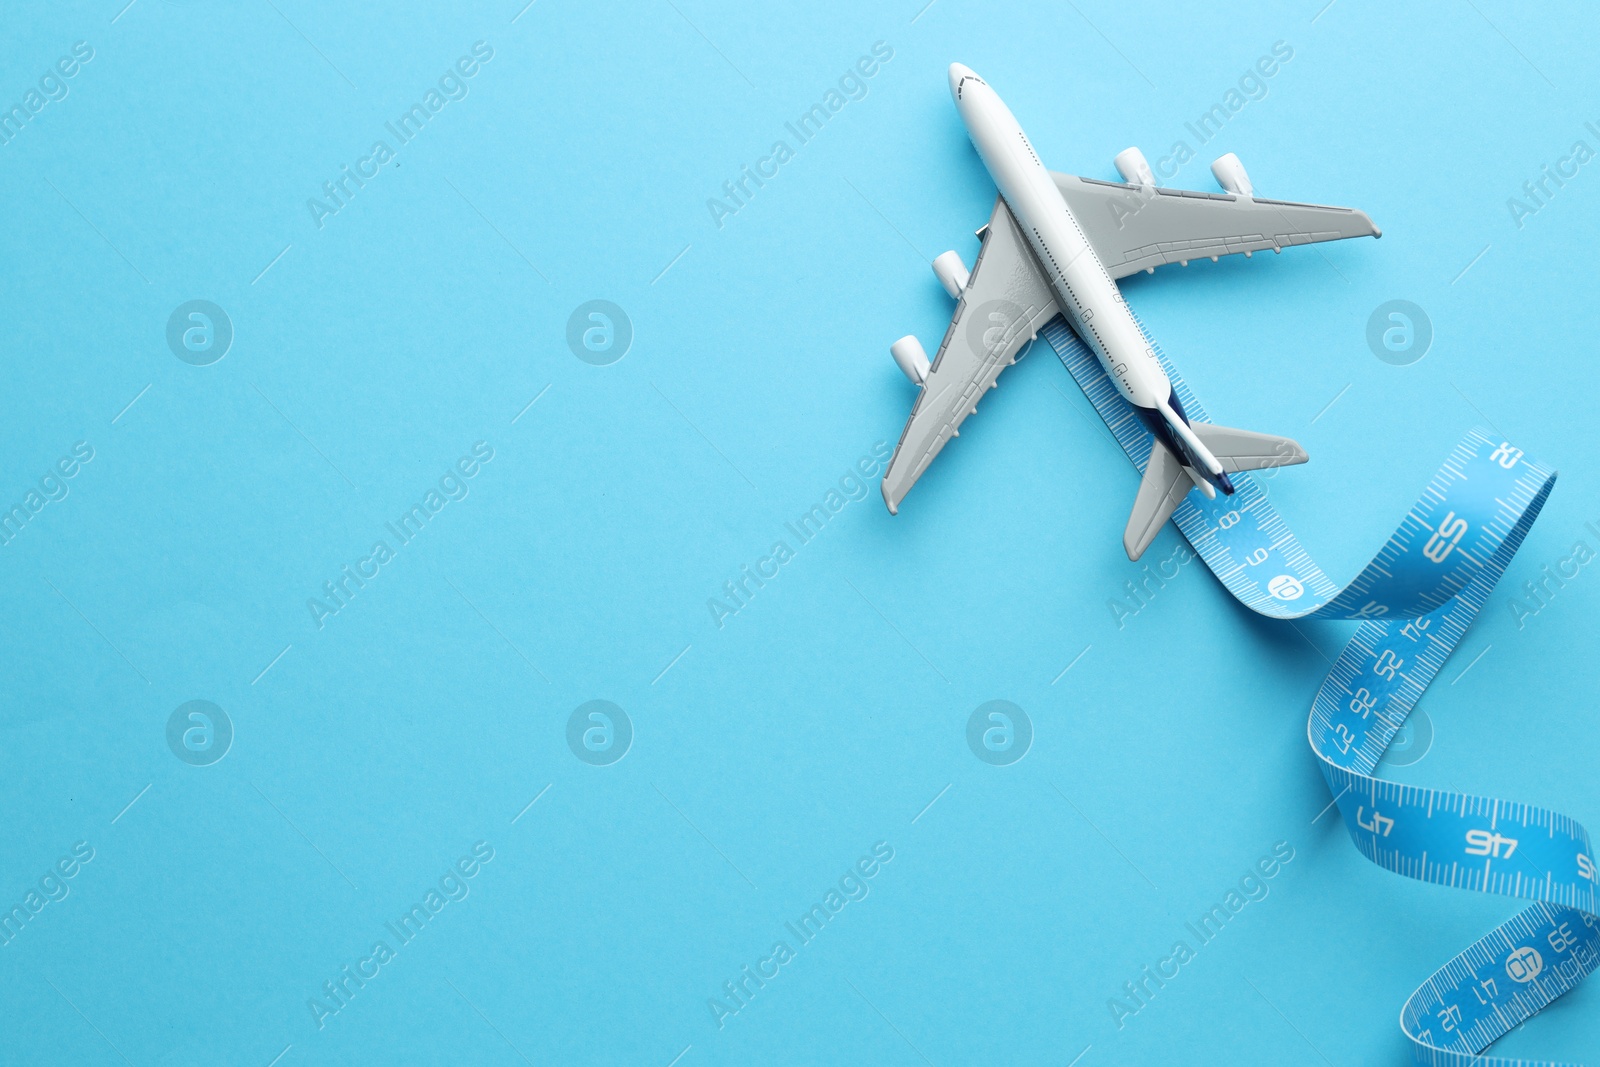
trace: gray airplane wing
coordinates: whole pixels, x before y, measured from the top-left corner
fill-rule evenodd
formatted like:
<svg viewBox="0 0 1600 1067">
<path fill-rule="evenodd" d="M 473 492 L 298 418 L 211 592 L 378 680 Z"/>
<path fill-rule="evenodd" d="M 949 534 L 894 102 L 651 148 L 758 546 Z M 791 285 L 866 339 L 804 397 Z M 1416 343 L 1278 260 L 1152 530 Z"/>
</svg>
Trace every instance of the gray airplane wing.
<svg viewBox="0 0 1600 1067">
<path fill-rule="evenodd" d="M 998 198 L 989 222 L 980 232 L 984 243 L 966 286 L 958 300 L 955 313 L 921 389 L 884 478 L 881 489 L 890 513 L 895 513 L 906 494 L 989 389 L 994 387 L 1001 371 L 1015 361 L 1017 353 L 1057 311 L 1056 300 L 1020 230 L 1003 201 Z"/>
<path fill-rule="evenodd" d="M 1241 196 L 1110 182 L 1051 172 L 1055 182 L 1111 276 L 1117 279 L 1166 264 L 1244 253 L 1364 236 L 1382 236 L 1367 215 L 1359 210 Z"/>
</svg>

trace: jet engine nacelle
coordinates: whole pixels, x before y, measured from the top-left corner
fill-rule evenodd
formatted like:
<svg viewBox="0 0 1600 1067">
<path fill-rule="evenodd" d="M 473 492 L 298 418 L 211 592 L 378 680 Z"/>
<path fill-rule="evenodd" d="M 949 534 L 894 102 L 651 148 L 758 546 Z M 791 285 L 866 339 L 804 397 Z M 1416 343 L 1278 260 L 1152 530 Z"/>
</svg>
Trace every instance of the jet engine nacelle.
<svg viewBox="0 0 1600 1067">
<path fill-rule="evenodd" d="M 1231 194 L 1253 197 L 1253 186 L 1238 155 L 1230 152 L 1216 159 L 1211 165 L 1211 171 L 1221 187 Z"/>
<path fill-rule="evenodd" d="M 930 368 L 930 362 L 922 345 L 915 335 L 908 335 L 896 341 L 889 347 L 895 362 L 910 381 L 920 387 L 925 381 Z"/>
<path fill-rule="evenodd" d="M 1128 184 L 1154 187 L 1156 183 L 1154 174 L 1143 153 L 1136 147 L 1130 147 L 1117 154 L 1114 158 L 1114 164 L 1119 173 Z"/>
<path fill-rule="evenodd" d="M 939 255 L 932 263 L 932 269 L 951 298 L 959 298 L 970 278 L 970 272 L 957 252 L 950 250 Z"/>
</svg>

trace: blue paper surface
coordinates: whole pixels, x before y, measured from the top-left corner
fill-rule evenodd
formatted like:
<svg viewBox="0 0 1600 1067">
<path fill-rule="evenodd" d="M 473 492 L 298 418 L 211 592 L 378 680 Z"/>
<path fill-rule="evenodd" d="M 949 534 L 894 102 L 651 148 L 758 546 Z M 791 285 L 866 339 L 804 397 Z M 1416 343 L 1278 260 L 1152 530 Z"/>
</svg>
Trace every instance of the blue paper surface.
<svg viewBox="0 0 1600 1067">
<path fill-rule="evenodd" d="M 0 742 L 0 907 L 25 910 L 0 950 L 1 1063 L 340 1064 L 393 1062 L 896 1063 L 1404 1062 L 1398 1005 L 1435 968 L 1519 907 L 1386 874 L 1351 849 L 1305 741 L 1305 712 L 1352 624 L 1260 621 L 1193 564 L 1151 581 L 1180 542 L 1170 529 L 1133 565 L 1119 543 L 1137 478 L 1062 365 L 1036 345 L 891 518 L 875 483 L 913 398 L 885 348 L 911 330 L 932 347 L 951 309 L 925 263 L 952 246 L 971 260 L 995 192 L 949 104 L 945 66 L 965 61 L 1000 91 L 1051 168 L 1110 179 L 1113 154 L 1137 143 L 1170 184 L 1210 189 L 1209 159 L 1237 151 L 1262 195 L 1362 207 L 1385 237 L 1163 271 L 1125 283 L 1126 298 L 1221 423 L 1296 437 L 1313 460 L 1270 481 L 1272 499 L 1312 554 L 1340 580 L 1365 564 L 1466 429 L 1488 424 L 1562 477 L 1474 629 L 1419 707 L 1433 735 L 1385 777 L 1540 804 L 1600 827 L 1594 760 L 1600 494 L 1592 411 L 1593 249 L 1600 227 L 1594 28 L 1578 6 L 1253 5 L 1173 14 L 1165 5 L 565 3 L 380 6 L 111 0 L 14 9 L 0 51 L 1 179 L 6 204 L 0 508 L 22 507 L 0 549 L 6 698 Z M 1582 987 L 1494 1047 L 1505 1054 L 1600 1061 L 1599 993 Z M 1110 1009 L 1263 859 L 1279 861 L 1265 888 L 1130 1016 Z M 1023 710 L 1032 734 L 1020 761 L 991 762 L 970 720 L 996 700 Z M 1393 299 L 1421 307 L 1431 334 L 1424 355 L 1369 345 L 1369 320 Z"/>
</svg>

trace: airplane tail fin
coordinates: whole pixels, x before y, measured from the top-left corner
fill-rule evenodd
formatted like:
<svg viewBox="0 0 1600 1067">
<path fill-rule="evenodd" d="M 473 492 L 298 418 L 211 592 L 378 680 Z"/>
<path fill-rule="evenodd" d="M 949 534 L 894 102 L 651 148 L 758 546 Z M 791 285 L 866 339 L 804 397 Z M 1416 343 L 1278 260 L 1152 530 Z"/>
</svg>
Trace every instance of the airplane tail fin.
<svg viewBox="0 0 1600 1067">
<path fill-rule="evenodd" d="M 1189 467 L 1157 438 L 1143 476 L 1124 535 L 1124 546 L 1130 560 L 1138 560 L 1191 489 L 1199 486 L 1209 497 L 1216 495 L 1207 478 Z M 1193 422 L 1188 426 L 1220 464 L 1224 472 L 1240 472 L 1303 463 L 1310 457 L 1298 443 L 1288 438 Z"/>
</svg>

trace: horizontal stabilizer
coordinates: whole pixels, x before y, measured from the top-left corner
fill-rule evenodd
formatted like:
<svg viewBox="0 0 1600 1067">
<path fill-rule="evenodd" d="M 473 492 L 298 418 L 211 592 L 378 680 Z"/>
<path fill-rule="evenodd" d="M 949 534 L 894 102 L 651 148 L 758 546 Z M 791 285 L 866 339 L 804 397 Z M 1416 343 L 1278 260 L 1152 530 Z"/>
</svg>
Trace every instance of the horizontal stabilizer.
<svg viewBox="0 0 1600 1067">
<path fill-rule="evenodd" d="M 1221 464 L 1223 470 L 1230 473 L 1263 469 L 1306 463 L 1309 457 L 1305 450 L 1296 442 L 1289 438 L 1194 422 L 1189 425 L 1193 432 Z"/>
<path fill-rule="evenodd" d="M 1138 560 L 1196 482 L 1181 460 L 1156 439 L 1124 534 L 1124 548 L 1130 560 Z"/>
</svg>

